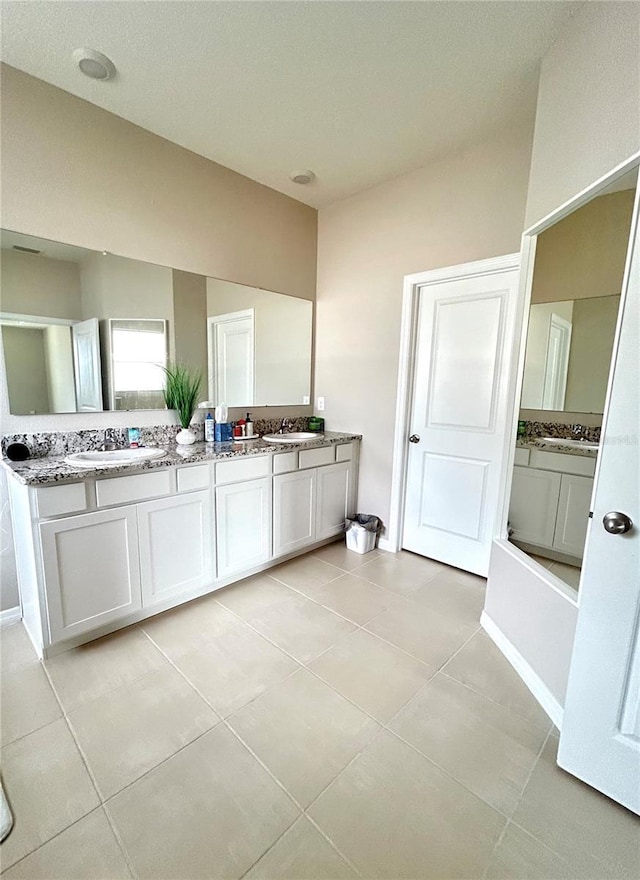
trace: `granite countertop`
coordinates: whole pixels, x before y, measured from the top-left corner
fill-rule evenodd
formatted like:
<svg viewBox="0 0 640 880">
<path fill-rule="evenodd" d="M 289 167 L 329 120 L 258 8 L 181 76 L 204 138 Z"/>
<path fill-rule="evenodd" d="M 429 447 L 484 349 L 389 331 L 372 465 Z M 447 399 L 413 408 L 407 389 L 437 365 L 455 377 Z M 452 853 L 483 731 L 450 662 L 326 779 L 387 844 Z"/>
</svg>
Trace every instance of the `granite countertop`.
<svg viewBox="0 0 640 880">
<path fill-rule="evenodd" d="M 522 448 L 533 449 L 592 458 L 597 458 L 599 448 L 590 448 L 586 441 L 577 441 L 584 442 L 585 446 L 575 445 L 576 441 L 569 443 L 562 443 L 562 438 L 558 438 L 558 441 L 550 442 L 542 438 L 528 437 L 516 440 L 516 448 Z"/>
<path fill-rule="evenodd" d="M 322 438 L 301 443 L 268 443 L 260 438 L 235 442 L 215 443 L 198 442 L 184 448 L 174 443 L 156 447 L 165 449 L 167 454 L 162 458 L 129 465 L 104 467 L 80 468 L 65 463 L 65 455 L 34 457 L 22 462 L 13 462 L 5 458 L 1 459 L 2 466 L 17 480 L 24 485 L 39 486 L 80 481 L 88 478 L 113 476 L 147 471 L 165 467 L 202 462 L 208 462 L 288 451 L 315 448 L 362 439 L 362 435 L 358 434 L 325 431 Z"/>
</svg>

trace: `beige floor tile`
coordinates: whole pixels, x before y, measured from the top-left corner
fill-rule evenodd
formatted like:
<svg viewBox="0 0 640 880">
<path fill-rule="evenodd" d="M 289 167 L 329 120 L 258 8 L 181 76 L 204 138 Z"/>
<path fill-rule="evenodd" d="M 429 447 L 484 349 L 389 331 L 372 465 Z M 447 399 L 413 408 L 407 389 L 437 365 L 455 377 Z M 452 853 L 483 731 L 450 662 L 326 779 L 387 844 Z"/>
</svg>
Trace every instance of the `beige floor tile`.
<svg viewBox="0 0 640 880">
<path fill-rule="evenodd" d="M 298 557 L 282 564 L 270 570 L 270 575 L 286 585 L 306 595 L 313 596 L 316 590 L 323 585 L 345 573 L 340 569 L 310 554 Z"/>
<path fill-rule="evenodd" d="M 403 551 L 397 554 L 383 554 L 358 570 L 358 576 L 364 578 L 381 587 L 404 596 L 409 596 L 432 577 L 445 567 L 433 560 Z"/>
<path fill-rule="evenodd" d="M 2 676 L 0 683 L 1 727 L 1 743 L 5 745 L 53 721 L 62 715 L 58 702 L 52 690 L 46 675 L 40 663 L 30 663 Z"/>
<path fill-rule="evenodd" d="M 271 607 L 252 619 L 251 624 L 267 638 L 302 663 L 309 662 L 333 645 L 343 636 L 355 628 L 353 624 L 304 597 L 300 597 Z"/>
<path fill-rule="evenodd" d="M 107 799 L 218 723 L 219 718 L 174 668 L 167 666 L 79 707 L 69 714 L 69 719 L 103 798 Z"/>
<path fill-rule="evenodd" d="M 303 807 L 309 804 L 379 730 L 378 725 L 306 670 L 301 670 L 293 676 L 268 691 L 229 719 L 230 725 Z"/>
<path fill-rule="evenodd" d="M 481 613 L 484 607 L 486 583 L 485 579 L 448 567 L 438 573 L 425 584 L 411 594 L 411 600 L 419 603 L 431 609 L 465 623 L 479 625 Z"/>
<path fill-rule="evenodd" d="M 408 599 L 390 608 L 364 626 L 365 628 L 433 667 L 438 667 L 448 660 L 475 631 L 477 625 L 467 623 L 442 614 Z"/>
<path fill-rule="evenodd" d="M 4 747 L 1 753 L 3 785 L 15 820 L 13 830 L 2 845 L 1 857 L 4 870 L 40 846 L 99 805 L 99 800 L 76 745 L 64 720 L 60 719 Z"/>
<path fill-rule="evenodd" d="M 349 619 L 359 624 L 363 624 L 375 617 L 387 608 L 393 606 L 397 601 L 396 595 L 358 577 L 351 574 L 345 574 L 315 591 L 312 596 L 313 600 Z"/>
<path fill-rule="evenodd" d="M 390 728 L 489 804 L 509 816 L 513 813 L 547 734 L 546 728 L 540 728 L 442 674 L 438 674 L 409 703 L 391 723 Z"/>
<path fill-rule="evenodd" d="M 266 574 L 259 574 L 229 586 L 215 593 L 215 598 L 219 603 L 245 620 L 249 620 L 271 606 L 295 598 L 297 594 L 288 587 Z"/>
<path fill-rule="evenodd" d="M 141 880 L 175 880 L 179 878 L 223 878 L 229 880 L 241 877 L 299 816 L 299 811 L 278 785 L 224 725 L 220 725 L 114 797 L 107 805 L 136 872 Z"/>
<path fill-rule="evenodd" d="M 83 703 L 97 698 L 114 689 L 131 682 L 143 675 L 165 665 L 167 660 L 137 627 L 131 627 L 74 649 L 44 662 L 62 704 L 67 712 Z"/>
<path fill-rule="evenodd" d="M 245 880 L 348 880 L 359 877 L 316 829 L 308 819 L 301 817 L 257 863 L 245 876 Z"/>
<path fill-rule="evenodd" d="M 436 670 L 363 630 L 357 630 L 342 639 L 328 651 L 310 664 L 310 668 L 332 687 L 384 724 L 423 686 Z"/>
<path fill-rule="evenodd" d="M 387 732 L 383 732 L 359 755 L 310 808 L 309 815 L 366 878 L 439 878 L 480 878 L 489 862 L 495 844 L 505 824 L 504 818 L 412 749 Z"/>
<path fill-rule="evenodd" d="M 579 856 L 567 862 L 535 838 L 515 825 L 510 824 L 495 851 L 488 869 L 485 880 L 558 880 L 604 880 L 607 868 L 592 858 Z"/>
<path fill-rule="evenodd" d="M 489 637 L 483 631 L 479 631 L 443 669 L 445 674 L 470 687 L 474 690 L 533 722 L 538 726 L 550 729 L 551 723 L 547 716 L 524 683 Z"/>
<path fill-rule="evenodd" d="M 514 821 L 569 862 L 577 857 L 590 855 L 611 868 L 611 877 L 640 877 L 640 822 L 636 816 L 556 766 L 557 738 L 550 737 L 525 789 L 522 799 L 514 815 Z"/>
<path fill-rule="evenodd" d="M 373 550 L 365 554 L 361 554 L 347 549 L 344 539 L 331 544 L 326 545 L 313 552 L 312 555 L 339 568 L 344 571 L 350 572 L 355 570 L 383 555 L 382 551 L 377 550 Z"/>
<path fill-rule="evenodd" d="M 99 808 L 85 817 L 2 874 L 3 880 L 127 880 L 132 877 L 124 857 L 102 808 Z"/>
<path fill-rule="evenodd" d="M 208 645 L 223 632 L 237 625 L 237 618 L 229 611 L 218 604 L 212 594 L 141 622 L 140 626 L 149 636 L 159 649 L 173 660 L 180 656 Z"/>
<path fill-rule="evenodd" d="M 175 662 L 180 670 L 215 709 L 221 717 L 226 717 L 265 691 L 275 683 L 281 681 L 300 668 L 297 663 L 249 627 L 238 621 L 236 626 L 221 633 L 208 645 L 188 654 L 178 657 Z"/>
<path fill-rule="evenodd" d="M 0 672 L 4 674 L 13 671 L 26 664 L 37 662 L 37 655 L 22 623 L 18 623 L 0 628 Z"/>
<path fill-rule="evenodd" d="M 578 590 L 581 574 L 581 568 L 560 562 L 553 562 L 549 567 L 550 571 L 574 589 Z"/>
</svg>

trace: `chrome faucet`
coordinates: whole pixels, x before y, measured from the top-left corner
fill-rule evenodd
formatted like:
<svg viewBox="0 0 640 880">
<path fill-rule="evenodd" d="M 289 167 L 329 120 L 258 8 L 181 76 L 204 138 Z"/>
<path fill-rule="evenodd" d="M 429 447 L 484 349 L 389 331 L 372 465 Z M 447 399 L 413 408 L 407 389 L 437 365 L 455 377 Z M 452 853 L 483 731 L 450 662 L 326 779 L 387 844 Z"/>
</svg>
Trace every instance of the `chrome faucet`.
<svg viewBox="0 0 640 880">
<path fill-rule="evenodd" d="M 585 427 L 581 424 L 572 424 L 571 427 L 571 432 L 574 439 L 581 440 L 585 439 Z"/>
<path fill-rule="evenodd" d="M 291 432 L 294 426 L 292 421 L 287 418 L 282 418 L 281 425 L 279 431 L 280 434 Z"/>
<path fill-rule="evenodd" d="M 114 451 L 117 447 L 117 443 L 115 437 L 115 429 L 105 429 L 104 431 L 103 442 L 100 451 Z"/>
</svg>

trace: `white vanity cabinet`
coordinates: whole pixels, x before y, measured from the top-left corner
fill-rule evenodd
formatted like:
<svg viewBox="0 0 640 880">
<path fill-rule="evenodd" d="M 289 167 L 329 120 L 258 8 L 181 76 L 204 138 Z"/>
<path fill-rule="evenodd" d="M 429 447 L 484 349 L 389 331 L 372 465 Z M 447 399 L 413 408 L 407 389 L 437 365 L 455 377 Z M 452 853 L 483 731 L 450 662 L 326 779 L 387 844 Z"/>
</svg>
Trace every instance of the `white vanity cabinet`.
<svg viewBox="0 0 640 880">
<path fill-rule="evenodd" d="M 140 609 L 142 605 L 135 506 L 126 506 L 114 510 L 94 512 L 41 523 L 39 529 L 42 552 L 43 579 L 48 617 L 50 639 L 53 643 L 85 633 L 109 623 Z"/>
<path fill-rule="evenodd" d="M 273 552 L 276 557 L 288 554 L 306 546 L 315 540 L 316 526 L 316 507 L 317 473 L 314 468 L 290 473 L 275 475 L 273 479 L 273 499 L 274 521 Z"/>
<path fill-rule="evenodd" d="M 552 452 L 533 451 L 529 459 L 530 465 L 515 465 L 514 470 L 509 515 L 509 522 L 512 529 L 512 538 L 517 542 L 554 550 L 573 557 L 581 558 L 583 554 L 593 488 L 593 476 L 596 459 Z"/>
<path fill-rule="evenodd" d="M 248 570 L 267 562 L 270 556 L 271 479 L 265 478 L 216 487 L 216 508 L 218 563 L 218 578 L 225 578 L 233 574 Z"/>
</svg>

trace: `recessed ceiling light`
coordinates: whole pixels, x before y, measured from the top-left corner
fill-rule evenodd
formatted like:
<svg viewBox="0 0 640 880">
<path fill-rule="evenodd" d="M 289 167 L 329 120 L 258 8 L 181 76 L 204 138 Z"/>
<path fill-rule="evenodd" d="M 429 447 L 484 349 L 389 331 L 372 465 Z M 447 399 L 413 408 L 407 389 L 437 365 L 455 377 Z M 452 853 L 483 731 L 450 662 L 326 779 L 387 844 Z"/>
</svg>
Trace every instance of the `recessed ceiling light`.
<svg viewBox="0 0 640 880">
<path fill-rule="evenodd" d="M 302 170 L 294 172 L 290 175 L 290 179 L 295 183 L 303 185 L 309 184 L 311 182 L 315 179 L 315 175 L 313 171 L 309 170 Z"/>
<path fill-rule="evenodd" d="M 93 79 L 104 81 L 113 78 L 116 73 L 116 68 L 112 61 L 104 54 L 89 48 L 81 48 L 74 51 L 72 56 L 83 74 Z"/>
</svg>

